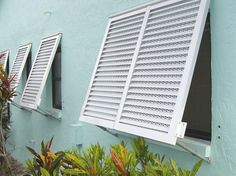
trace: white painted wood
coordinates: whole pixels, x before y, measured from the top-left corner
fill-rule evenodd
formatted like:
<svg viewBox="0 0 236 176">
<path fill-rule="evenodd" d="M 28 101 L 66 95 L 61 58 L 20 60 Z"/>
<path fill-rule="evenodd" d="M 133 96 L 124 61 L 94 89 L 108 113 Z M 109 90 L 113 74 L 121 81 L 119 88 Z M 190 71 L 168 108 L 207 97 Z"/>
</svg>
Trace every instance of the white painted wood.
<svg viewBox="0 0 236 176">
<path fill-rule="evenodd" d="M 21 98 L 20 105 L 31 109 L 37 109 L 40 104 L 41 99 L 41 95 L 47 79 L 53 60 L 61 38 L 61 34 L 56 34 L 42 39 L 33 64 L 30 73 L 23 93 Z"/>
<path fill-rule="evenodd" d="M 106 127 L 113 128 L 117 113 L 124 89 L 132 60 L 137 43 L 140 29 L 142 25 L 143 17 L 144 19 L 145 9 L 142 9 L 137 11 L 126 14 L 110 19 L 105 34 L 92 77 L 84 103 L 81 111 L 80 120 L 86 122 Z M 110 105 L 112 108 L 109 107 L 109 103 Z"/>
<path fill-rule="evenodd" d="M 19 47 L 14 60 L 13 63 L 11 70 L 9 75 L 12 77 L 14 77 L 13 82 L 12 80 L 11 87 L 13 88 L 17 88 L 20 79 L 26 62 L 31 49 L 32 44 L 31 43 L 29 44 L 23 45 Z"/>
<path fill-rule="evenodd" d="M 81 120 L 105 127 L 112 128 L 116 130 L 144 137 L 158 141 L 174 145 L 178 137 L 183 137 L 185 132 L 186 124 L 181 122 L 189 90 L 197 56 L 205 22 L 209 6 L 209 0 L 169 0 L 165 1 L 155 1 L 147 4 L 115 15 L 111 18 L 98 60 L 81 115 Z M 138 38 L 129 30 L 138 31 L 136 25 L 140 25 L 140 11 L 145 10 L 145 15 L 139 33 Z M 128 44 L 134 44 L 133 40 L 137 40 L 134 53 Z M 109 80 L 109 75 L 117 77 L 108 84 Z M 98 86 L 107 86 L 105 91 L 101 87 L 93 87 L 93 85 Z M 134 15 L 137 10 L 139 14 L 137 17 Z M 128 26 L 128 31 L 122 28 Z M 106 98 L 104 101 L 98 96 Z M 90 116 L 85 116 L 85 113 L 90 114 Z M 108 102 L 113 104 L 109 107 Z M 128 37 L 124 40 L 126 33 Z M 99 78 L 101 75 L 106 77 Z M 122 97 L 119 96 L 122 91 Z M 116 112 L 117 105 L 119 107 Z M 130 24 L 134 25 L 131 28 Z"/>
<path fill-rule="evenodd" d="M 143 44 L 150 47 L 140 47 L 139 53 L 130 84 L 121 114 L 119 120 L 116 124 L 115 129 L 170 144 L 175 144 L 178 137 L 183 137 L 186 126 L 186 123 L 181 123 L 185 105 L 192 77 L 204 26 L 209 5 L 208 0 L 202 0 L 198 8 L 195 2 L 190 0 L 188 3 L 193 2 L 194 9 L 196 14 L 194 23 L 183 23 L 183 20 L 174 23 L 168 24 L 168 19 L 173 19 L 172 15 L 181 15 L 182 11 L 185 15 L 192 14 L 192 7 L 186 6 L 186 1 L 179 1 L 178 6 L 184 8 L 177 9 L 173 12 L 171 7 L 172 1 L 166 1 L 165 6 L 155 5 L 151 8 L 150 16 L 144 36 Z M 160 47 L 158 39 L 162 39 L 169 38 L 168 42 L 172 43 L 172 37 L 175 41 L 175 35 L 180 39 L 186 40 L 185 36 L 179 37 L 178 35 L 186 31 L 191 33 L 190 42 L 184 44 L 184 45 L 179 42 L 174 45 L 167 45 L 164 47 Z M 157 18 L 156 24 L 159 20 L 166 18 L 166 24 L 156 25 L 150 31 L 150 25 L 153 25 L 153 11 L 164 14 L 157 14 L 155 18 Z M 134 101 L 140 98 L 144 103 L 141 105 Z M 168 108 L 163 108 L 163 104 L 168 103 Z M 151 87 L 157 88 L 153 90 L 147 89 Z M 161 9 L 163 10 L 160 12 L 155 9 Z M 151 101 L 153 105 L 150 108 Z M 180 5 L 185 2 L 184 6 Z"/>
<path fill-rule="evenodd" d="M 128 75 L 125 87 L 123 93 L 120 105 L 116 118 L 114 126 L 114 130 L 115 129 L 119 130 L 119 127 L 117 127 L 118 122 L 119 123 L 122 111 L 123 111 L 124 106 L 126 97 L 127 97 L 128 91 L 130 84 L 131 80 L 134 70 L 135 65 L 137 61 L 138 56 L 142 41 L 144 34 L 148 19 L 150 11 L 150 7 L 147 7 L 146 11 L 145 9 L 145 14 L 141 29 L 140 30 L 139 37 L 137 43 L 132 60 L 131 66 L 130 66 Z"/>
</svg>

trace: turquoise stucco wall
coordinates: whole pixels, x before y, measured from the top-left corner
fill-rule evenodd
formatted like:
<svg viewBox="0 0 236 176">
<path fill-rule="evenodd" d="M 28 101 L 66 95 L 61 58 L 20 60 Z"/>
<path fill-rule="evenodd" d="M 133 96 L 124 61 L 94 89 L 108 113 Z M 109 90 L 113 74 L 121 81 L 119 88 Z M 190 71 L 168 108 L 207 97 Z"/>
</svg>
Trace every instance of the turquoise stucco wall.
<svg viewBox="0 0 236 176">
<path fill-rule="evenodd" d="M 91 125 L 84 125 L 80 127 L 73 127 L 78 121 L 80 111 L 87 89 L 93 69 L 100 47 L 106 27 L 108 16 L 115 12 L 121 11 L 145 2 L 146 0 L 74 0 L 67 1 L 63 0 L 37 0 L 33 1 L 23 0 L 19 1 L 15 0 L 1 0 L 0 5 L 0 50 L 10 49 L 10 65 L 11 65 L 17 49 L 19 45 L 31 42 L 33 45 L 32 52 L 33 60 L 36 53 L 41 38 L 60 31 L 63 35 L 62 40 L 62 93 L 63 99 L 62 122 L 44 117 L 34 112 L 29 112 L 12 107 L 12 132 L 10 140 L 9 148 L 18 160 L 23 161 L 30 156 L 25 150 L 25 144 L 37 148 L 42 139 L 48 138 L 53 135 L 55 136 L 55 150 L 69 148 L 81 143 L 85 147 L 97 141 L 107 146 L 120 140 Z M 212 0 L 211 5 L 212 61 L 212 127 L 211 164 L 204 163 L 198 176 L 236 176 L 236 135 L 235 131 L 236 127 L 236 118 L 234 117 L 236 113 L 236 74 L 235 70 L 236 60 L 236 51 L 235 47 L 236 37 L 236 0 L 230 0 L 224 1 L 220 0 Z M 177 160 L 178 164 L 185 167 L 191 167 L 197 159 L 189 154 L 178 150 L 153 144 L 150 144 L 151 149 L 164 154 Z M 42 106 L 50 106 L 51 88 L 50 76 L 49 78 L 42 97 Z M 18 91 L 22 92 L 25 81 L 24 74 L 22 80 L 22 85 L 19 86 Z M 129 141 L 128 137 L 122 138 Z"/>
</svg>

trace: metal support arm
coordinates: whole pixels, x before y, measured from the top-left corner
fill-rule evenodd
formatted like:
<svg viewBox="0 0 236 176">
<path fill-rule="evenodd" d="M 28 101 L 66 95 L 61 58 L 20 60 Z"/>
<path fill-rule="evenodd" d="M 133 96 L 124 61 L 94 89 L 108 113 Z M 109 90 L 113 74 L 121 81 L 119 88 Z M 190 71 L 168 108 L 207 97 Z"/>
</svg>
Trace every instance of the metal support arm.
<svg viewBox="0 0 236 176">
<path fill-rule="evenodd" d="M 210 160 L 210 159 L 204 156 L 203 156 L 196 151 L 195 151 L 189 147 L 184 144 L 184 143 L 177 141 L 176 145 L 180 147 L 186 151 L 192 154 L 192 155 L 197 157 L 207 162 L 208 163 L 212 162 Z"/>
<path fill-rule="evenodd" d="M 32 110 L 46 117 L 51 117 L 57 119 L 57 120 L 61 120 L 61 118 L 59 117 L 54 116 L 54 115 L 46 111 L 41 109 L 42 108 L 34 109 L 29 109 L 22 106 L 13 101 L 12 100 L 11 104 L 20 109 L 26 110 L 27 111 L 32 112 Z"/>
<path fill-rule="evenodd" d="M 58 120 L 61 120 L 61 117 L 57 117 L 50 113 L 40 108 L 38 108 L 35 110 L 34 111 L 39 113 L 40 114 L 45 116 L 48 117 L 54 118 Z"/>
<path fill-rule="evenodd" d="M 117 133 L 113 133 L 106 128 L 99 126 L 96 125 L 97 127 L 110 134 L 113 136 L 118 137 L 118 134 Z"/>
</svg>

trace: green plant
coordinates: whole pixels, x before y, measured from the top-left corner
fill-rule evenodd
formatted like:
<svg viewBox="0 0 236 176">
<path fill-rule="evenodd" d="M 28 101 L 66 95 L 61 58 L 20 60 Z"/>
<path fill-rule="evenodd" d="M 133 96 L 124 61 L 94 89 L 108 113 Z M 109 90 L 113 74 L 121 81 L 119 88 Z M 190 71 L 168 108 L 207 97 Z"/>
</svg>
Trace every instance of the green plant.
<svg viewBox="0 0 236 176">
<path fill-rule="evenodd" d="M 14 174 L 11 167 L 11 161 L 10 163 L 11 158 L 6 149 L 6 141 L 8 136 L 10 120 L 10 117 L 8 113 L 8 102 L 11 101 L 12 97 L 15 96 L 15 88 L 12 88 L 11 85 L 12 80 L 13 82 L 14 77 L 10 77 L 3 69 L 1 63 L 0 66 L 0 162 L 1 166 L 4 166 L 4 164 L 6 168 L 4 168 L 5 172 L 9 174 L 7 175 L 14 175 Z M 2 56 L 3 58 L 3 55 L 0 55 L 0 60 Z"/>
<path fill-rule="evenodd" d="M 173 160 L 169 160 L 171 161 L 164 163 L 159 162 L 161 161 L 156 160 L 154 165 L 150 165 L 146 167 L 148 175 L 149 176 L 195 176 L 199 169 L 202 163 L 202 160 L 199 161 L 193 166 L 192 170 L 188 170 L 177 166 L 175 161 Z"/>
<path fill-rule="evenodd" d="M 149 151 L 149 148 L 144 139 L 140 137 L 132 140 L 132 150 L 128 150 L 124 142 L 115 145 L 111 145 L 110 150 L 110 155 L 106 155 L 104 147 L 100 146 L 100 144 L 92 145 L 87 149 L 80 152 L 75 149 L 71 151 L 61 152 L 53 154 L 50 150 L 52 139 L 45 144 L 42 141 L 41 146 L 42 150 L 42 154 L 37 154 L 32 148 L 28 147 L 28 149 L 34 156 L 33 160 L 26 160 L 26 171 L 34 176 L 57 176 L 60 169 L 63 176 L 195 176 L 199 169 L 202 163 L 202 161 L 197 162 L 192 169 L 193 170 L 188 170 L 177 166 L 175 161 L 173 160 L 166 161 L 164 156 L 160 156 Z"/>
<path fill-rule="evenodd" d="M 64 160 L 64 165 L 63 175 L 77 175 L 96 176 L 108 176 L 112 175 L 112 171 L 110 166 L 109 165 L 109 160 L 105 155 L 104 147 L 102 147 L 98 144 L 94 145 L 92 145 L 86 150 L 80 153 L 79 152 L 75 150 L 71 152 L 66 152 Z"/>
<path fill-rule="evenodd" d="M 126 176 L 137 175 L 136 171 L 136 167 L 138 163 L 135 157 L 134 153 L 128 150 L 123 142 L 121 144 L 113 145 L 111 147 L 110 152 L 111 158 L 114 164 L 116 170 L 119 176 Z"/>
<path fill-rule="evenodd" d="M 148 165 L 153 165 L 157 159 L 162 163 L 164 160 L 164 156 L 161 157 L 159 154 L 155 154 L 149 151 L 149 148 L 144 139 L 144 138 L 139 137 L 137 138 L 132 140 L 131 145 L 132 143 L 132 148 L 135 156 L 139 164 L 139 168 L 141 168 L 141 172 L 145 174 L 146 174 L 146 169 L 144 168 Z"/>
<path fill-rule="evenodd" d="M 44 143 L 44 141 L 41 142 L 41 153 L 39 154 L 33 149 L 32 148 L 27 146 L 26 148 L 34 155 L 34 158 L 31 160 L 26 160 L 25 165 L 26 163 L 25 172 L 34 176 L 58 176 L 59 174 L 61 163 L 62 160 L 65 154 L 63 153 L 65 152 L 59 152 L 55 153 L 51 152 L 51 147 L 53 139 L 52 137 L 48 142 Z"/>
</svg>

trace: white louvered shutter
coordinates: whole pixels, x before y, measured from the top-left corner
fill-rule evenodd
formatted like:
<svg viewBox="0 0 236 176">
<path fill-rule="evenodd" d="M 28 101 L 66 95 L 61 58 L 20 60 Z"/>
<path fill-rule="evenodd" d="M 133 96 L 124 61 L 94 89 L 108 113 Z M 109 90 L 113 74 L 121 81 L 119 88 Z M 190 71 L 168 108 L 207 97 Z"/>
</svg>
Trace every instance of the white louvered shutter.
<svg viewBox="0 0 236 176">
<path fill-rule="evenodd" d="M 20 46 L 18 50 L 10 72 L 10 76 L 15 78 L 13 80 L 12 82 L 11 85 L 12 89 L 13 88 L 17 87 L 18 84 L 22 74 L 26 61 L 30 52 L 31 46 L 31 44 L 27 44 L 27 45 Z"/>
<path fill-rule="evenodd" d="M 0 63 L 2 66 L 3 70 L 5 70 L 7 65 L 8 56 L 9 54 L 9 50 L 5 50 L 5 51 L 0 52 L 0 56 L 2 56 L 0 59 Z"/>
<path fill-rule="evenodd" d="M 85 103 L 82 111 L 80 120 L 98 125 L 112 128 L 114 124 L 121 100 L 122 96 L 129 72 L 132 60 L 133 59 L 139 35 L 143 22 L 145 14 L 145 10 L 140 10 L 110 20 L 107 29 L 101 50 L 98 59 L 93 76 L 89 88 Z"/>
<path fill-rule="evenodd" d="M 41 95 L 45 84 L 52 64 L 56 51 L 60 41 L 61 35 L 62 34 L 57 34 L 52 36 L 42 39 L 35 59 L 29 76 L 22 96 L 20 104 L 25 107 L 33 109 L 37 109 L 37 108 L 40 104 L 41 99 Z"/>
<path fill-rule="evenodd" d="M 185 126 L 181 122 L 192 77 L 197 57 L 206 18 L 208 12 L 209 4 L 209 0 L 169 0 L 167 1 L 157 2 L 145 7 L 146 11 L 144 19 L 147 18 L 144 22 L 140 31 L 135 53 L 131 63 L 128 78 L 127 78 L 117 113 L 115 119 L 114 129 L 170 144 L 175 144 L 177 139 L 180 135 L 181 125 Z M 183 127 L 182 131 L 186 131 Z"/>
</svg>

